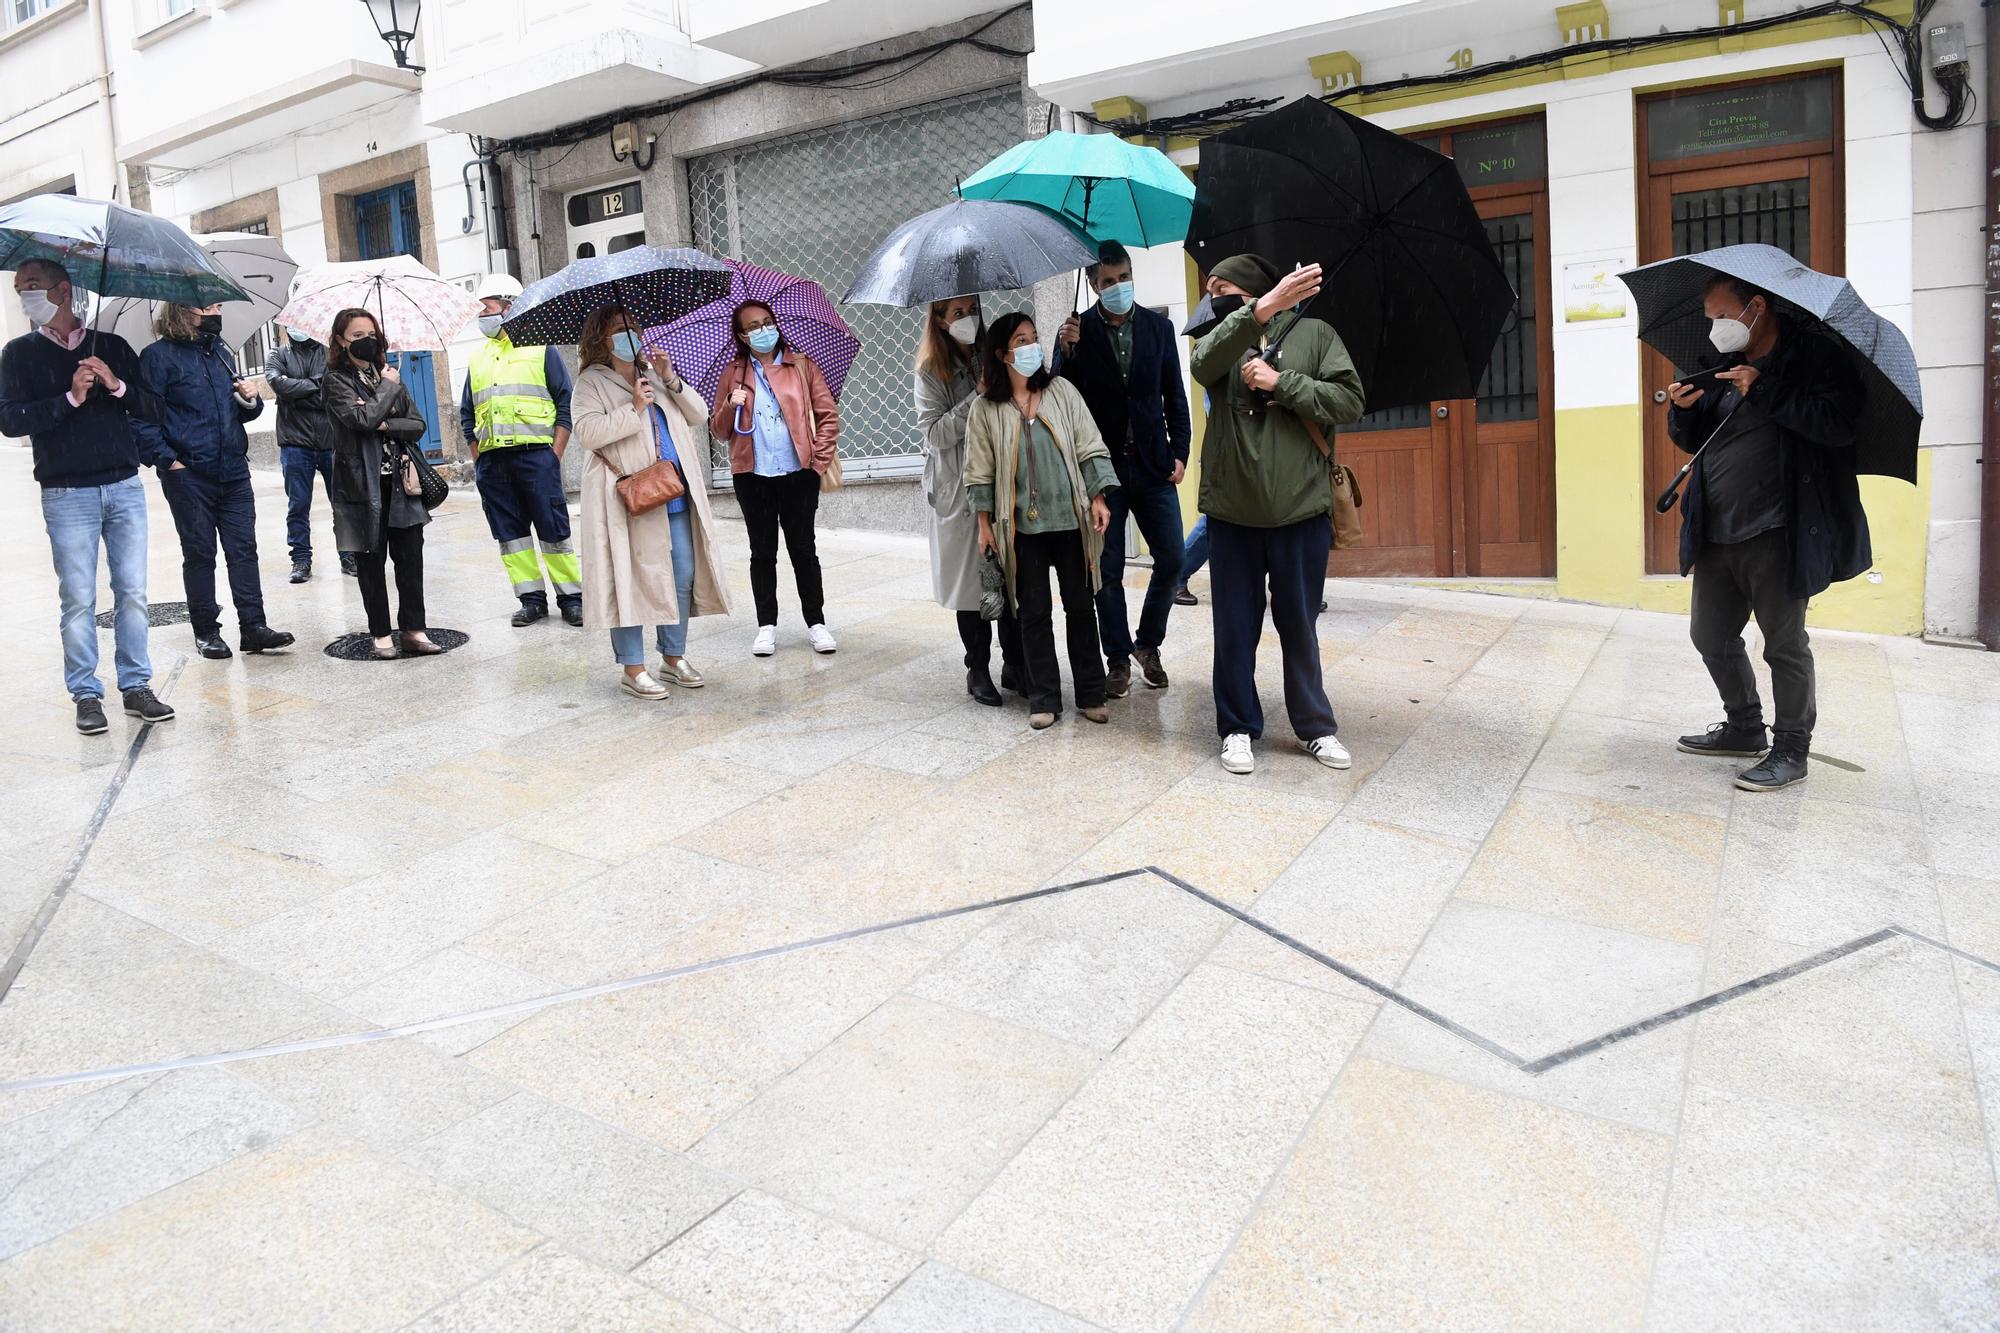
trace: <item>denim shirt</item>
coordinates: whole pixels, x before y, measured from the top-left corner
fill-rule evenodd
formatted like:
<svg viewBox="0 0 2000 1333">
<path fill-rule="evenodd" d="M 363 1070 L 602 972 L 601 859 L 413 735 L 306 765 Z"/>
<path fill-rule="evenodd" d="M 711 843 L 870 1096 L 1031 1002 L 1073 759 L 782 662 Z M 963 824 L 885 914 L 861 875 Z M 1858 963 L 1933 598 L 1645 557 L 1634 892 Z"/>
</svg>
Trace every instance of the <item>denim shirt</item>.
<svg viewBox="0 0 2000 1333">
<path fill-rule="evenodd" d="M 800 469 L 796 448 L 780 404 L 767 379 L 763 362 L 752 356 L 751 364 L 756 380 L 752 429 L 754 452 L 754 474 L 773 478 L 790 474 Z M 773 359 L 773 364 L 781 364 L 781 353 Z"/>
<path fill-rule="evenodd" d="M 650 410 L 658 454 L 660 460 L 672 462 L 681 470 L 684 484 L 693 485 L 681 465 L 665 414 L 656 402 Z M 685 493 L 664 506 L 669 515 L 686 512 L 688 502 Z"/>
</svg>

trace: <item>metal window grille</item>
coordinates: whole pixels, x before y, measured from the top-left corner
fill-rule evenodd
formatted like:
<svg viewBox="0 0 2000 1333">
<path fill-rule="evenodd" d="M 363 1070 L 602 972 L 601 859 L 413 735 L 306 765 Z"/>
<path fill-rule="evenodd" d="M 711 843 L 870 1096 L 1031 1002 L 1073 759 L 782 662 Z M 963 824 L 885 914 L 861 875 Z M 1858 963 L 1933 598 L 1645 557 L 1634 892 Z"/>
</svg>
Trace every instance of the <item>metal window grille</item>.
<svg viewBox="0 0 2000 1333">
<path fill-rule="evenodd" d="M 1810 185 L 1806 177 L 1740 186 L 1676 193 L 1672 200 L 1672 253 L 1680 255 L 1741 243 L 1766 243 L 1784 250 L 1803 262 L 1810 263 Z"/>
<path fill-rule="evenodd" d="M 1505 275 L 1517 294 L 1517 302 L 1497 340 L 1477 392 L 1479 422 L 1502 422 L 1534 419 L 1538 414 L 1538 344 L 1536 334 L 1539 293 L 1536 275 L 1534 221 L 1532 213 L 1485 219 L 1484 227 Z"/>
<path fill-rule="evenodd" d="M 688 166 L 694 241 L 710 254 L 739 258 L 818 281 L 837 302 L 865 258 L 894 226 L 949 201 L 954 184 L 1023 137 L 1022 101 L 1018 88 L 964 96 L 693 159 Z M 863 344 L 841 394 L 841 451 L 849 477 L 912 475 L 920 468 L 920 440 L 914 425 L 912 363 L 922 317 L 919 312 L 858 304 L 841 310 Z M 1006 311 L 1032 308 L 1028 292 L 987 294 L 982 303 L 987 321 Z M 727 451 L 718 445 L 714 464 L 726 477 Z"/>
</svg>

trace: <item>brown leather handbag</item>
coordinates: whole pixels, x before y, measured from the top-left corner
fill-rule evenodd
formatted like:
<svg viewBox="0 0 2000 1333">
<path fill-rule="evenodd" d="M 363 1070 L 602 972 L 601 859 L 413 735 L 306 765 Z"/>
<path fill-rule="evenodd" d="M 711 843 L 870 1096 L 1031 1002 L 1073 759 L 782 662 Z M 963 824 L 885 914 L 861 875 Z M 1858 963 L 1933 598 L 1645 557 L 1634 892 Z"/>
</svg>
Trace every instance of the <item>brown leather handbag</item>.
<svg viewBox="0 0 2000 1333">
<path fill-rule="evenodd" d="M 628 514 L 635 516 L 649 512 L 683 497 L 686 493 L 686 482 L 677 463 L 666 459 L 658 459 L 648 466 L 630 474 L 621 474 L 615 485 L 618 496 Z M 657 419 L 649 412 L 647 417 L 653 421 L 656 453 L 659 447 Z"/>
<path fill-rule="evenodd" d="M 1330 466 L 1331 516 L 1334 549 L 1348 549 L 1360 545 L 1364 536 L 1359 513 L 1363 501 L 1359 487 L 1350 469 L 1334 461 L 1331 446 L 1317 422 L 1308 415 L 1299 414 L 1299 418 L 1319 451 Z"/>
</svg>

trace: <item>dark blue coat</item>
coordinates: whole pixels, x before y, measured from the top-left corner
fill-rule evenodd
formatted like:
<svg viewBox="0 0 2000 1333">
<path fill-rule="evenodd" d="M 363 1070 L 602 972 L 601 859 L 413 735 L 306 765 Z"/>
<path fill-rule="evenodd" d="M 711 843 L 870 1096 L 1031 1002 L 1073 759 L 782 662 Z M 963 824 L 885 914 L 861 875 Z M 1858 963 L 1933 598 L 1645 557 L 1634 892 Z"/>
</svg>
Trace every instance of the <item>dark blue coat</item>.
<svg viewBox="0 0 2000 1333">
<path fill-rule="evenodd" d="M 1135 304 L 1130 316 L 1134 324 L 1132 366 L 1129 381 L 1120 371 L 1101 308 L 1094 306 L 1079 317 L 1081 332 L 1074 350 L 1066 355 L 1058 339 L 1053 369 L 1079 390 L 1112 455 L 1122 483 L 1167 483 L 1176 462 L 1185 463 L 1189 456 L 1191 425 L 1175 331 L 1167 317 Z"/>
<path fill-rule="evenodd" d="M 213 481 L 232 481 L 248 478 L 246 422 L 257 418 L 264 408 L 261 398 L 247 405 L 234 395 L 235 361 L 228 348 L 213 337 L 199 336 L 191 341 L 155 340 L 140 355 L 141 379 L 166 406 L 161 424 L 135 419 L 133 424 L 148 462 L 163 467 L 175 461 Z"/>
<path fill-rule="evenodd" d="M 1848 366 L 1846 353 L 1824 334 L 1805 332 L 1781 318 L 1779 340 L 1747 398 L 1777 425 L 1779 443 L 1779 464 L 1788 559 L 1787 594 L 1802 600 L 1866 571 L 1873 563 L 1867 518 L 1860 502 L 1855 464 L 1854 424 L 1866 392 Z M 1669 436 L 1685 453 L 1698 450 L 1739 398 L 1734 389 L 1719 395 L 1712 389 L 1689 409 L 1669 408 Z M 1698 459 L 1683 491 L 1679 556 L 1682 575 L 1693 567 L 1705 539 L 1703 461 Z M 1740 353 L 1729 358 L 1729 365 L 1743 364 Z"/>
</svg>

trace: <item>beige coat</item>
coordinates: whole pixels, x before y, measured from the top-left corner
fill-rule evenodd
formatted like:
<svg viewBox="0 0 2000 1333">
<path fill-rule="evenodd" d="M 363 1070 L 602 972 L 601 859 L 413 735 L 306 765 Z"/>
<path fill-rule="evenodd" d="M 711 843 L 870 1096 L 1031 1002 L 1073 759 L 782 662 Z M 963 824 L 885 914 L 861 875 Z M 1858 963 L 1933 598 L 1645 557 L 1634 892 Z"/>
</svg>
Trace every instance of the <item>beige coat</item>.
<svg viewBox="0 0 2000 1333">
<path fill-rule="evenodd" d="M 573 386 L 571 444 L 586 451 L 581 483 L 581 558 L 585 625 L 597 629 L 677 623 L 681 617 L 675 588 L 670 520 L 665 506 L 637 516 L 628 515 L 615 490 L 619 476 L 636 472 L 659 458 L 650 423 L 632 405 L 631 388 L 620 374 L 609 365 L 593 365 L 581 371 Z M 658 373 L 648 372 L 687 477 L 690 521 L 697 550 L 691 616 L 727 614 L 730 609 L 707 490 L 707 407 L 692 385 L 684 384 L 680 395 L 670 395 Z"/>
</svg>

